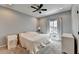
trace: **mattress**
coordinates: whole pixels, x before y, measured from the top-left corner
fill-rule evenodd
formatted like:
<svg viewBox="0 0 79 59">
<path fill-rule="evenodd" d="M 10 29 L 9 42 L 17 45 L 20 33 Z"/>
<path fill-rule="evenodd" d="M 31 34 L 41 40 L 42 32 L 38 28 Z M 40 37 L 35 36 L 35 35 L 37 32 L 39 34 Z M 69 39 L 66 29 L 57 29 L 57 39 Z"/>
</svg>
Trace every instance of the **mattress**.
<svg viewBox="0 0 79 59">
<path fill-rule="evenodd" d="M 30 53 L 37 53 L 41 48 L 41 46 L 46 46 L 46 43 L 47 45 L 50 41 L 49 40 L 49 35 L 47 34 L 40 34 L 36 32 L 27 32 L 25 33 L 20 33 L 19 35 L 20 39 L 19 39 L 22 46 L 22 47 L 27 48 L 27 49 L 29 52 Z"/>
</svg>

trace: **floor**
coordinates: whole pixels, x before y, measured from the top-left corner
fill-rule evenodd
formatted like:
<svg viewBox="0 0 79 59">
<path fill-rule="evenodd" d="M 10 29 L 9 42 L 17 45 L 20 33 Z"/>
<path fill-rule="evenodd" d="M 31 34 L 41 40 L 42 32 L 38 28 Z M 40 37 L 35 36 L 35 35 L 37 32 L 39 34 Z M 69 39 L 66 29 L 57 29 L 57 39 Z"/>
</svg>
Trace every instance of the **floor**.
<svg viewBox="0 0 79 59">
<path fill-rule="evenodd" d="M 5 47 L 6 48 L 0 48 L 0 54 L 27 54 L 28 53 L 24 48 L 18 47 L 15 49 L 9 50 Z"/>
<path fill-rule="evenodd" d="M 52 42 L 45 47 L 41 49 L 38 53 L 39 54 L 61 54 L 61 41 L 59 40 L 55 40 L 57 41 L 53 40 Z M 12 50 L 8 50 L 7 48 L 0 48 L 0 54 L 28 54 L 28 50 L 27 52 L 24 48 L 18 47 L 17 48 Z"/>
<path fill-rule="evenodd" d="M 61 49 L 61 41 L 54 41 L 56 40 L 52 41 L 53 42 L 49 44 L 44 48 L 43 48 L 38 52 L 41 54 L 61 54 L 62 50 Z"/>
</svg>

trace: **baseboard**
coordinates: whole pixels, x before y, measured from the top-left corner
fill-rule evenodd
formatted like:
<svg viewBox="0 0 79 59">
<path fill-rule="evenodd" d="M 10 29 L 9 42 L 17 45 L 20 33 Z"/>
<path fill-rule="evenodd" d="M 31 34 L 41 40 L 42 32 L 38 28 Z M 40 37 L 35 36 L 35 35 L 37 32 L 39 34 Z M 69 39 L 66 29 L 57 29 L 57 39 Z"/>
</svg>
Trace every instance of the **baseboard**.
<svg viewBox="0 0 79 59">
<path fill-rule="evenodd" d="M 6 45 L 1 45 L 0 48 L 8 46 Z"/>
</svg>

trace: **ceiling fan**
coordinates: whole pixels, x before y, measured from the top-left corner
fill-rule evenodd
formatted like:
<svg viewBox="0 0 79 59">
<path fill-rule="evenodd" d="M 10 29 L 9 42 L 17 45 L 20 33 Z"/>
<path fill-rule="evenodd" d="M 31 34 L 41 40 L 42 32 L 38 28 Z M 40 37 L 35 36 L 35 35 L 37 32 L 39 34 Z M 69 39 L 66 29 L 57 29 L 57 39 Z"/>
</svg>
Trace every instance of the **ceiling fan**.
<svg viewBox="0 0 79 59">
<path fill-rule="evenodd" d="M 43 5 L 43 4 L 38 5 L 34 4 L 34 5 L 30 7 L 36 10 L 32 11 L 34 12 L 38 11 L 41 15 L 42 11 L 47 11 L 47 9 L 42 9 Z"/>
</svg>

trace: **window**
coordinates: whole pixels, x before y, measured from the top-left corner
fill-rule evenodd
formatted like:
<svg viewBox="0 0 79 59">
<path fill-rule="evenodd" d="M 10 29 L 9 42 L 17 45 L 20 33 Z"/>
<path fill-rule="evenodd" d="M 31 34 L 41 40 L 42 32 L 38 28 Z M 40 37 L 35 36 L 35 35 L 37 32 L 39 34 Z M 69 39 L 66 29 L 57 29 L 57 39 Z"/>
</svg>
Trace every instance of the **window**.
<svg viewBox="0 0 79 59">
<path fill-rule="evenodd" d="M 53 21 L 50 21 L 50 32 L 53 33 L 57 33 L 57 20 Z"/>
<path fill-rule="evenodd" d="M 57 20 L 53 20 L 55 21 L 50 21 L 50 35 L 51 39 L 57 39 L 58 35 L 57 24 Z"/>
</svg>

